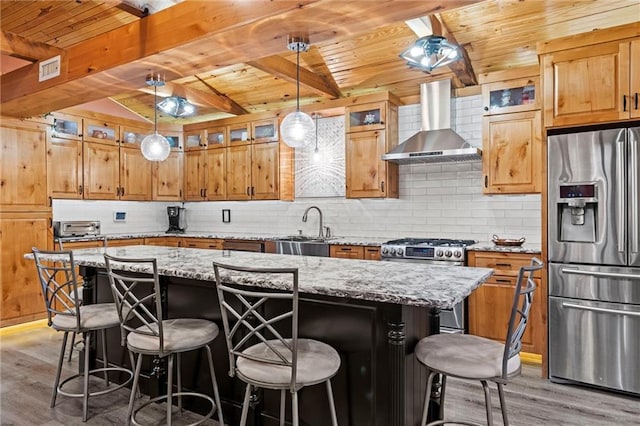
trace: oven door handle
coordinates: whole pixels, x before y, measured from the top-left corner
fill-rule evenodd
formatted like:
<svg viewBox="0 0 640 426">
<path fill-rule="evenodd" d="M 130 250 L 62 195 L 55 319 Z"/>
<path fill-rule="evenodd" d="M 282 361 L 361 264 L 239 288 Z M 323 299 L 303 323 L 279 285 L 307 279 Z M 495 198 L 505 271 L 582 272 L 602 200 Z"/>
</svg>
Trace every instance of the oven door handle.
<svg viewBox="0 0 640 426">
<path fill-rule="evenodd" d="M 562 268 L 560 272 L 567 274 L 579 275 L 588 276 L 593 276 L 599 278 L 609 278 L 630 279 L 634 280 L 636 279 L 640 279 L 640 275 L 622 273 L 608 272 L 585 271 L 583 270 L 567 268 Z"/>
<path fill-rule="evenodd" d="M 575 309 L 589 311 L 622 315 L 632 316 L 636 317 L 640 317 L 640 312 L 632 311 L 625 311 L 607 308 L 595 307 L 581 305 L 565 302 L 563 302 L 562 305 L 563 308 L 573 308 Z"/>
</svg>

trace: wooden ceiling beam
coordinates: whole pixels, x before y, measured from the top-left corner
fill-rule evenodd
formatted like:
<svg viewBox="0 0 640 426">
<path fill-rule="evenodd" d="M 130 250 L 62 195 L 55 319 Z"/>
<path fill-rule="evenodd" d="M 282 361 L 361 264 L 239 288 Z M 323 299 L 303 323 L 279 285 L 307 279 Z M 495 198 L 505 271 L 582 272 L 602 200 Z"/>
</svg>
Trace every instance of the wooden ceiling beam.
<svg viewBox="0 0 640 426">
<path fill-rule="evenodd" d="M 248 62 L 246 64 L 291 83 L 296 84 L 297 80 L 297 65 L 279 56 L 275 55 Z M 300 67 L 300 84 L 323 96 L 335 99 L 340 97 L 341 93 L 329 84 L 321 77 L 307 70 L 306 68 Z"/>
<path fill-rule="evenodd" d="M 141 18 L 145 17 L 149 15 L 149 11 L 148 6 L 147 6 L 142 9 L 137 8 L 128 3 L 127 3 L 123 1 L 117 5 L 115 6 L 119 9 L 139 18 Z"/>
<path fill-rule="evenodd" d="M 283 53 L 287 35 L 304 30 L 308 33 L 312 44 L 332 40 L 338 40 L 368 31 L 385 23 L 396 22 L 474 3 L 479 0 L 384 1 L 339 2 L 332 0 L 299 0 L 278 2 L 186 1 L 137 21 L 117 28 L 67 48 L 67 60 L 62 59 L 61 76 L 38 83 L 37 67 L 29 66 L 0 76 L 0 95 L 3 116 L 29 117 L 140 89 L 144 76 L 151 72 L 163 72 L 169 81 L 218 68 L 248 62 L 254 59 Z M 167 28 L 177 29 L 168 32 Z"/>
<path fill-rule="evenodd" d="M 477 79 L 473 69 L 471 61 L 466 50 L 456 39 L 454 35 L 447 27 L 445 23 L 441 21 L 440 17 L 434 14 L 429 17 L 435 34 L 445 37 L 450 42 L 459 46 L 462 56 L 460 60 L 451 63 L 448 66 L 454 75 L 452 79 L 453 84 L 456 89 L 463 87 L 477 85 Z M 439 32 L 435 32 L 437 28 Z"/>
<path fill-rule="evenodd" d="M 203 84 L 217 97 L 226 105 L 229 105 L 228 109 L 222 111 L 227 112 L 232 114 L 239 115 L 249 114 L 249 112 L 243 107 L 232 99 L 220 92 L 214 87 L 201 78 L 197 75 L 194 76 Z"/>
<path fill-rule="evenodd" d="M 35 62 L 48 59 L 62 54 L 63 50 L 45 43 L 34 41 L 16 34 L 6 31 L 0 31 L 0 53 L 33 62 Z"/>
</svg>

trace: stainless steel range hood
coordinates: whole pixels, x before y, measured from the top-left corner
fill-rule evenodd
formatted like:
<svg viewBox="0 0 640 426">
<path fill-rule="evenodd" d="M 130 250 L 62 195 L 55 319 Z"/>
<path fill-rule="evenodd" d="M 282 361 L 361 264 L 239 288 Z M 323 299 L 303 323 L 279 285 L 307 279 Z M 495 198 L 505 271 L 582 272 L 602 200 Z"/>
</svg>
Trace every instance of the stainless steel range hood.
<svg viewBox="0 0 640 426">
<path fill-rule="evenodd" d="M 451 80 L 440 80 L 421 84 L 420 88 L 421 100 L 421 131 L 382 156 L 382 159 L 402 164 L 471 161 L 481 159 L 481 149 L 472 146 L 450 128 L 450 122 L 451 108 L 450 104 L 451 94 Z"/>
</svg>

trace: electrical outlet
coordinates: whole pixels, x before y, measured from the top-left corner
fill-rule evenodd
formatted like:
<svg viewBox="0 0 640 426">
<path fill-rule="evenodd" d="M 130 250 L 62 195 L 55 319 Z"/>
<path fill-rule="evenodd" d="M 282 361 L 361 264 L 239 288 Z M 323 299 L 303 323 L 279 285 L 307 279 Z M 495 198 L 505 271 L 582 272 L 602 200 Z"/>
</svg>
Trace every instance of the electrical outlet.
<svg viewBox="0 0 640 426">
<path fill-rule="evenodd" d="M 125 222 L 126 220 L 126 212 L 120 211 L 116 211 L 113 213 L 114 221 L 115 222 Z"/>
</svg>

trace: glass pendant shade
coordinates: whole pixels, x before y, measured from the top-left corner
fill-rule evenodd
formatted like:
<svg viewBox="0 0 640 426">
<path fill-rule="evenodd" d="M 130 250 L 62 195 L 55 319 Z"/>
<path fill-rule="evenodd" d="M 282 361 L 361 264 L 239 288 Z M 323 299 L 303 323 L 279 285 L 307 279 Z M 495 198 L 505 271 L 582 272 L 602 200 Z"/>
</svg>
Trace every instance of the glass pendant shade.
<svg viewBox="0 0 640 426">
<path fill-rule="evenodd" d="M 407 65 L 429 72 L 436 68 L 448 65 L 458 60 L 462 57 L 458 46 L 451 43 L 445 38 L 440 36 L 431 35 L 419 39 L 410 47 L 400 54 L 400 57 L 407 61 Z"/>
<path fill-rule="evenodd" d="M 141 143 L 141 150 L 144 157 L 150 161 L 163 161 L 167 159 L 170 153 L 171 149 L 169 141 L 163 136 L 156 131 L 155 133 L 146 136 Z"/>
<path fill-rule="evenodd" d="M 291 37 L 288 41 L 287 48 L 291 51 L 296 51 L 296 111 L 288 114 L 281 123 L 280 128 L 280 133 L 283 140 L 287 145 L 293 148 L 301 148 L 308 144 L 311 140 L 315 128 L 313 120 L 308 114 L 301 112 L 299 106 L 300 92 L 299 88 L 300 84 L 300 66 L 299 59 L 301 51 L 305 52 L 309 49 L 309 45 L 307 41 L 298 37 Z"/>
<path fill-rule="evenodd" d="M 311 142 L 311 135 L 313 135 L 315 126 L 311 117 L 307 114 L 301 111 L 297 111 L 287 115 L 283 120 L 280 126 L 281 137 L 287 145 L 293 148 L 300 148 Z"/>
</svg>

